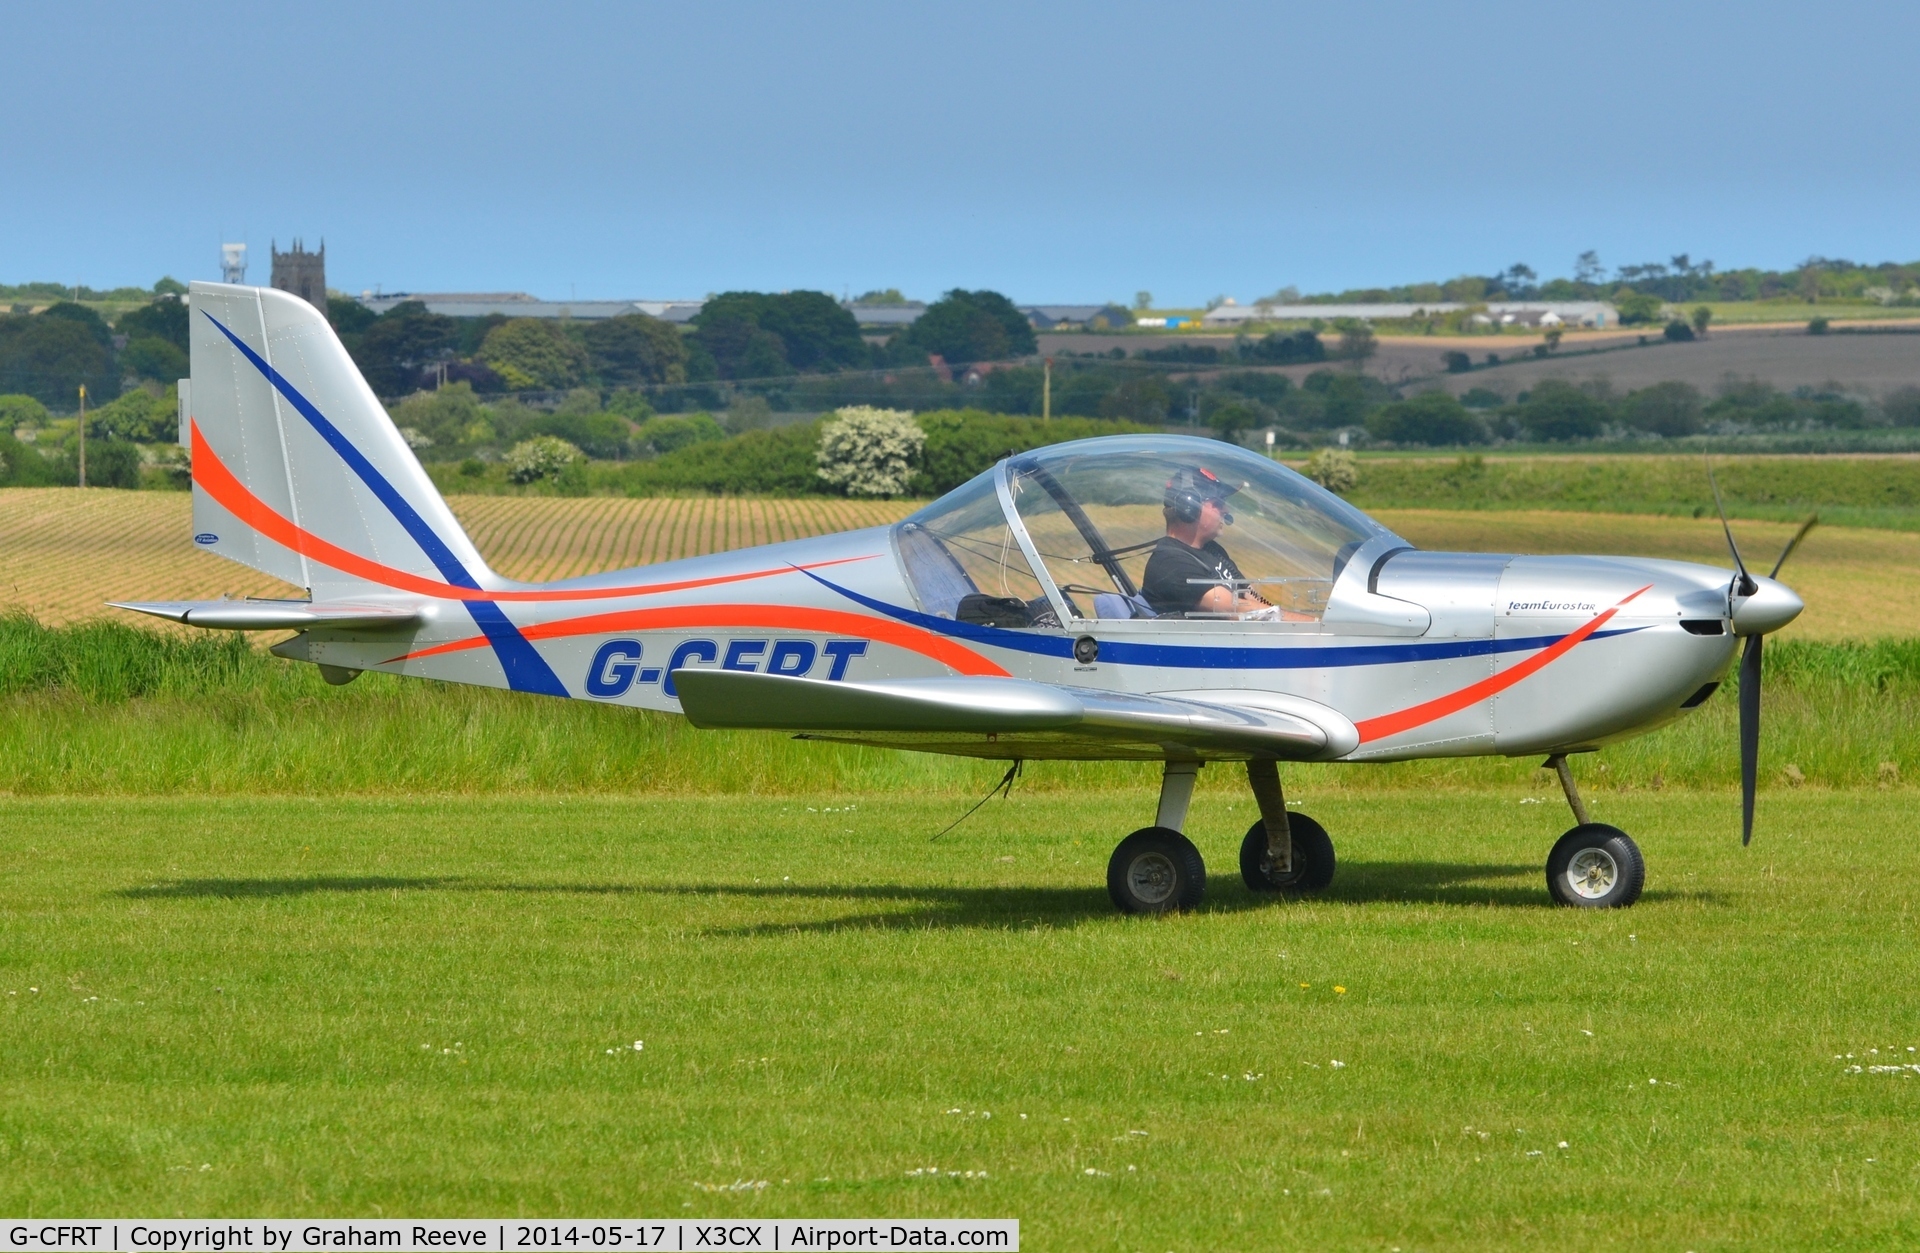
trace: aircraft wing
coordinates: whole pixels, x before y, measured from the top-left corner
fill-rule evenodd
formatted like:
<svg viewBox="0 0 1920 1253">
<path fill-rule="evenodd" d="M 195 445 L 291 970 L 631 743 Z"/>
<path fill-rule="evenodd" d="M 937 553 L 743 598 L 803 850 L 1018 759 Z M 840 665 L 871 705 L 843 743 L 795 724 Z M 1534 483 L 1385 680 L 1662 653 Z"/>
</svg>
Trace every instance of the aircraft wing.
<svg viewBox="0 0 1920 1253">
<path fill-rule="evenodd" d="M 421 616 L 416 608 L 404 606 L 321 604 L 298 600 L 245 600 L 153 602 L 109 602 L 113 606 L 201 628 L 237 630 L 304 630 L 323 627 L 339 629 L 380 629 L 401 628 L 417 624 Z"/>
<path fill-rule="evenodd" d="M 1349 753 L 1359 740 L 1351 722 L 1334 710 L 1300 698 L 1247 694 L 1267 707 L 1230 703 L 1243 694 L 1228 691 L 1155 695 L 1134 695 L 1009 678 L 969 676 L 870 682 L 829 681 L 706 668 L 677 669 L 672 676 L 685 714 L 698 727 L 785 730 L 809 738 L 1000 759 L 1160 759 L 1164 758 L 1326 760 Z"/>
</svg>

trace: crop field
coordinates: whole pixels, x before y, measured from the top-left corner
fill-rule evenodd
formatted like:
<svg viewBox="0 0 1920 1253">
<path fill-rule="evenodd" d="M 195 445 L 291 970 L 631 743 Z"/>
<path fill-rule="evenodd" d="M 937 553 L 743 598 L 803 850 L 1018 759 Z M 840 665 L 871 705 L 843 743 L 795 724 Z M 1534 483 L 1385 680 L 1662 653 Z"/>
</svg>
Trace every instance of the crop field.
<svg viewBox="0 0 1920 1253">
<path fill-rule="evenodd" d="M 1339 840 L 1342 871 L 1324 900 L 1257 901 L 1238 885 L 1230 854 L 1251 810 L 1231 792 L 1202 795 L 1191 825 L 1213 871 L 1205 909 L 1161 922 L 1113 917 L 1099 885 L 1109 847 L 1151 807 L 1144 789 L 1016 794 L 935 843 L 955 804 L 908 794 L 776 798 L 10 799 L 0 812 L 0 1210 L 12 1213 L 1018 1216 L 1028 1249 L 1897 1248 L 1920 1241 L 1914 881 L 1920 870 L 1903 792 L 1808 790 L 1770 800 L 1754 848 L 1740 848 L 1724 790 L 1600 797 L 1598 814 L 1639 834 L 1651 867 L 1648 894 L 1634 910 L 1596 915 L 1547 907 L 1538 865 L 1565 814 L 1501 790 L 1298 795 Z"/>
<path fill-rule="evenodd" d="M 190 542 L 190 501 L 184 493 L 0 489 L 0 606 L 56 624 L 103 616 L 106 600 L 202 599 L 223 595 L 297 596 L 297 589 L 196 549 Z M 898 520 L 913 503 L 830 500 L 657 499 L 454 496 L 449 502 L 484 555 L 502 574 L 528 580 L 561 578 Z M 1519 552 L 1583 552 L 1649 555 L 1726 564 L 1724 541 L 1713 519 L 1529 510 L 1373 509 L 1381 521 L 1424 548 Z M 1786 576 L 1808 599 L 1809 611 L 1787 631 L 1787 638 L 1848 639 L 1912 634 L 1920 618 L 1920 532 L 1827 526 L 1817 529 L 1796 556 Z M 1794 528 L 1783 521 L 1743 520 L 1734 524 L 1751 563 L 1769 565 Z"/>
<path fill-rule="evenodd" d="M 1727 376 L 1739 381 L 1757 379 L 1784 390 L 1833 385 L 1878 396 L 1920 382 L 1920 328 L 1818 336 L 1806 334 L 1804 318 L 1799 326 L 1716 331 L 1700 342 L 1663 343 L 1655 326 L 1651 344 L 1588 356 L 1516 360 L 1524 351 L 1497 342 L 1474 355 L 1493 350 L 1511 362 L 1486 371 L 1441 376 L 1442 384 L 1457 394 L 1475 386 L 1489 387 L 1510 396 L 1546 378 L 1606 378 L 1616 390 L 1627 391 L 1666 381 L 1685 381 L 1711 396 Z M 1433 350 L 1429 370 L 1439 370 L 1441 350 Z M 1394 341 L 1401 351 L 1414 351 L 1409 340 Z"/>
</svg>

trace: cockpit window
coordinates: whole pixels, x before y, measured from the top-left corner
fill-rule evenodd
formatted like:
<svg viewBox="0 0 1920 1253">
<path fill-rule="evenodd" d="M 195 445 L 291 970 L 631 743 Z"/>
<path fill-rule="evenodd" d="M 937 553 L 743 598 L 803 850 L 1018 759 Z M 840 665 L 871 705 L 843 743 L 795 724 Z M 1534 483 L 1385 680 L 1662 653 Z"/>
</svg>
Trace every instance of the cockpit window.
<svg viewBox="0 0 1920 1253">
<path fill-rule="evenodd" d="M 1331 493 L 1271 460 L 1222 442 L 1171 437 L 1119 437 L 1066 444 L 1014 458 L 1008 466 L 1014 502 L 1047 571 L 1080 617 L 1154 616 L 1230 620 L 1317 621 L 1346 556 L 1384 529 Z"/>
<path fill-rule="evenodd" d="M 1223 442 L 1164 435 L 1086 439 L 1013 456 L 1005 465 L 1008 491 L 1020 523 L 1069 616 L 1082 619 L 1167 617 L 1227 621 L 1317 621 L 1347 556 L 1385 530 L 1337 497 L 1276 462 Z M 1005 525 L 992 470 L 907 520 L 899 529 L 901 552 L 917 590 L 929 608 L 966 620 L 978 607 L 963 612 L 960 602 L 975 594 L 1026 602 L 1034 625 L 1047 614 L 1046 589 L 1022 556 L 1018 535 Z"/>
<path fill-rule="evenodd" d="M 939 616 L 981 625 L 1019 628 L 1058 624 L 1058 618 L 1022 549 L 998 497 L 993 470 L 959 487 L 895 527 L 896 544 L 910 581 L 925 611 Z"/>
</svg>

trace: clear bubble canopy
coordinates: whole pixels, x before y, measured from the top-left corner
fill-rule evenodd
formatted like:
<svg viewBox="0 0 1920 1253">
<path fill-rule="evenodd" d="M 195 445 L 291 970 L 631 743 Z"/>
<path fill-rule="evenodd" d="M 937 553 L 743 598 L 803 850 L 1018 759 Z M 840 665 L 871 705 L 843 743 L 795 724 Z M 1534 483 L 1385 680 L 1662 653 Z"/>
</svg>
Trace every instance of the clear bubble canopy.
<svg viewBox="0 0 1920 1253">
<path fill-rule="evenodd" d="M 1117 436 L 1075 441 L 1012 456 L 898 524 L 895 536 L 910 579 L 926 611 L 966 622 L 1015 628 L 1064 627 L 1075 621 L 1168 618 L 1226 622 L 1317 622 L 1347 557 L 1386 530 L 1333 494 L 1275 461 L 1222 441 L 1176 436 Z"/>
</svg>

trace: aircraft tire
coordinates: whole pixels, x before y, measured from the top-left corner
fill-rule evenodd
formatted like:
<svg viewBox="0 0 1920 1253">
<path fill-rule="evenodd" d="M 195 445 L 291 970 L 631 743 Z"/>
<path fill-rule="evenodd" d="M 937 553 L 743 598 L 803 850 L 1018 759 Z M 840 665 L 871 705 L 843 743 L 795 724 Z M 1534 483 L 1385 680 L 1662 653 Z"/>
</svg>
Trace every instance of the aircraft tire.
<svg viewBox="0 0 1920 1253">
<path fill-rule="evenodd" d="M 1194 909 L 1201 903 L 1205 888 L 1205 865 L 1197 847 L 1180 832 L 1161 827 L 1146 827 L 1131 834 L 1118 845 L 1109 861 L 1108 886 L 1111 900 L 1122 913 L 1152 915 Z"/>
<path fill-rule="evenodd" d="M 1645 880 L 1645 862 L 1635 842 L 1623 831 L 1608 824 L 1590 823 L 1574 827 L 1557 840 L 1546 862 L 1546 876 L 1550 894 L 1556 903 L 1577 908 L 1622 908 L 1632 905 L 1640 896 Z"/>
<path fill-rule="evenodd" d="M 1273 875 L 1268 858 L 1268 841 L 1264 821 L 1256 820 L 1245 835 L 1240 852 L 1240 863 L 1243 879 L 1250 890 L 1259 893 L 1281 892 L 1292 893 L 1319 892 L 1331 884 L 1336 866 L 1334 846 L 1324 827 L 1315 820 L 1303 814 L 1289 812 L 1288 818 L 1293 850 L 1293 869 L 1284 876 Z"/>
</svg>

